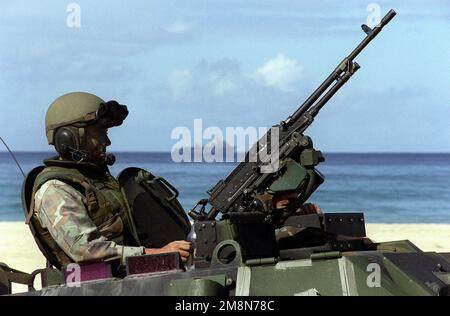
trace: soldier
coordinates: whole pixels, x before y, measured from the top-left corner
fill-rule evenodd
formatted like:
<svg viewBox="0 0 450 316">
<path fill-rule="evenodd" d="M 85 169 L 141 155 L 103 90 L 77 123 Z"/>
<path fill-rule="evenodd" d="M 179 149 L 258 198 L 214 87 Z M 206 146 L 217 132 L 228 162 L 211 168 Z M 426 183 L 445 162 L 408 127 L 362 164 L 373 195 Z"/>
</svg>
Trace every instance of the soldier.
<svg viewBox="0 0 450 316">
<path fill-rule="evenodd" d="M 135 255 L 179 252 L 184 263 L 193 249 L 189 242 L 182 240 L 174 241 L 161 248 L 147 248 L 141 247 L 126 199 L 116 179 L 110 174 L 107 166 L 114 163 L 114 156 L 106 154 L 106 149 L 111 143 L 107 135 L 108 128 L 121 125 L 128 114 L 127 107 L 115 101 L 106 102 L 91 93 L 75 92 L 58 97 L 50 106 L 46 115 L 46 134 L 49 144 L 54 145 L 59 156 L 44 161 L 46 167 L 36 178 L 33 189 L 32 212 L 28 220 L 39 226 L 37 230 L 41 238 L 62 265 L 72 262 L 92 262 L 119 259 L 122 264 L 126 257 Z"/>
</svg>

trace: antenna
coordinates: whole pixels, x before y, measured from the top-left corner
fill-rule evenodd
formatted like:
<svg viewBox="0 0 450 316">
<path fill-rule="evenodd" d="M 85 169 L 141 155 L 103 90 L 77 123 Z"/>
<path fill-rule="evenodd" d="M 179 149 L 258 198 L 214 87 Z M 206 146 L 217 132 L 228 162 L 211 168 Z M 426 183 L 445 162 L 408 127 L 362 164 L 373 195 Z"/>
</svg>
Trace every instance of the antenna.
<svg viewBox="0 0 450 316">
<path fill-rule="evenodd" d="M 5 146 L 12 157 L 16 164 L 20 170 L 24 178 L 26 177 L 26 176 L 20 165 L 15 156 L 6 143 L 1 136 L 0 139 Z"/>
</svg>

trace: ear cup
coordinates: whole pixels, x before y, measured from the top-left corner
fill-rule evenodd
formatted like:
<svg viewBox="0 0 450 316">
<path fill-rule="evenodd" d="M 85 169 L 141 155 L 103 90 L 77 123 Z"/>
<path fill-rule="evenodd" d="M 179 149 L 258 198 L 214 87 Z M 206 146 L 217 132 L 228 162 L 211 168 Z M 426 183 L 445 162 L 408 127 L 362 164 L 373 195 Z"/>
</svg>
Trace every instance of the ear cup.
<svg viewBox="0 0 450 316">
<path fill-rule="evenodd" d="M 78 134 L 76 129 L 68 127 L 61 127 L 56 130 L 54 137 L 54 142 L 56 150 L 61 154 L 65 155 L 69 154 L 71 149 L 80 150 L 80 142 Z"/>
</svg>

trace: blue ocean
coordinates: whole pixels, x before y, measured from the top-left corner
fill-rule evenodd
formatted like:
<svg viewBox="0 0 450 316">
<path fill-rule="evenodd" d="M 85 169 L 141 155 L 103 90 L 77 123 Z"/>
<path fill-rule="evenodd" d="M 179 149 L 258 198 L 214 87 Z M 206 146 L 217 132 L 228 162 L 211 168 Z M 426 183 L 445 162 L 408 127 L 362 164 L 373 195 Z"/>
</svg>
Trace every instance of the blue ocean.
<svg viewBox="0 0 450 316">
<path fill-rule="evenodd" d="M 309 201 L 315 203 L 325 212 L 364 212 L 368 223 L 450 223 L 450 154 L 331 154 L 325 154 L 326 161 L 317 167 L 325 177 L 325 181 L 311 197 Z M 156 175 L 163 176 L 179 190 L 181 203 L 186 210 L 190 210 L 199 199 L 208 197 L 206 191 L 216 184 L 218 180 L 226 177 L 237 164 L 231 163 L 173 163 L 169 153 L 116 153 L 117 161 L 110 169 L 115 176 L 126 167 L 134 166 L 144 168 Z M 23 177 L 8 152 L 0 152 L 0 221 L 24 221 L 20 195 Z M 50 157 L 52 153 L 38 152 L 19 153 L 16 157 L 25 173 L 40 164 L 44 158 Z"/>
</svg>

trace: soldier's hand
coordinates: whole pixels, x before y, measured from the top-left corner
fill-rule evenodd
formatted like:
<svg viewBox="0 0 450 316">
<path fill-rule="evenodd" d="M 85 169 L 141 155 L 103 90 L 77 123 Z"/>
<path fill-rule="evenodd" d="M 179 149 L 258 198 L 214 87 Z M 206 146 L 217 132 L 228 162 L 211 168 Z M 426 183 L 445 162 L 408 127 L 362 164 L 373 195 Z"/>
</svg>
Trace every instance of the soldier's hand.
<svg viewBox="0 0 450 316">
<path fill-rule="evenodd" d="M 178 240 L 180 241 L 174 241 L 168 244 L 161 248 L 146 248 L 145 250 L 145 254 L 156 254 L 161 253 L 178 252 L 180 255 L 183 262 L 186 262 L 190 254 L 193 250 L 191 243 L 183 240 Z"/>
<path fill-rule="evenodd" d="M 300 209 L 302 213 L 307 214 L 321 214 L 322 212 L 320 208 L 314 204 L 312 203 L 306 203 L 302 205 L 301 209 Z"/>
<path fill-rule="evenodd" d="M 191 243 L 183 240 L 179 240 L 181 241 L 174 241 L 161 248 L 164 252 L 179 252 L 182 260 L 184 262 L 186 262 L 189 256 L 193 249 Z"/>
</svg>

